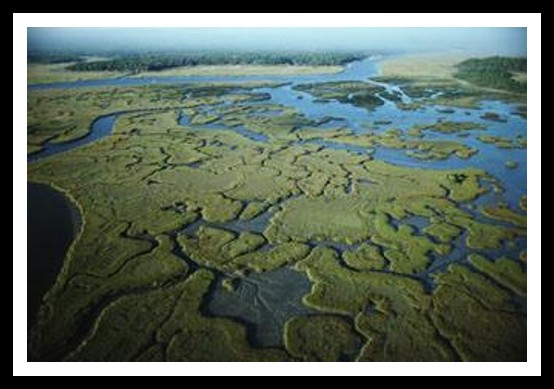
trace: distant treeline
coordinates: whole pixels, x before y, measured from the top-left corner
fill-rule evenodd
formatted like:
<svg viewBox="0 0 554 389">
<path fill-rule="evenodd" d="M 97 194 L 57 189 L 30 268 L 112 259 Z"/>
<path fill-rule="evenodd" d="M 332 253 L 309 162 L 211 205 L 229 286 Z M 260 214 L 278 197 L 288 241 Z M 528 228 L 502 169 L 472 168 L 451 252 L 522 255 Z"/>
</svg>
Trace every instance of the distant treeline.
<svg viewBox="0 0 554 389">
<path fill-rule="evenodd" d="M 84 71 L 115 71 L 130 72 L 157 71 L 176 67 L 206 65 L 278 65 L 282 64 L 293 65 L 342 65 L 352 61 L 364 58 L 368 54 L 358 53 L 314 52 L 296 52 L 292 53 L 274 52 L 254 52 L 234 53 L 212 52 L 199 52 L 197 53 L 171 54 L 139 54 L 122 56 L 107 60 L 80 62 L 68 67 L 69 70 Z"/>
<path fill-rule="evenodd" d="M 70 54 L 45 53 L 44 53 L 38 54 L 29 54 L 27 57 L 28 63 L 32 63 L 51 64 L 73 62 L 78 62 L 83 60 L 82 56 Z"/>
<path fill-rule="evenodd" d="M 514 57 L 498 57 L 493 57 L 477 59 L 471 59 L 464 61 L 457 65 L 458 71 L 455 76 L 458 78 L 463 79 L 480 86 L 522 93 L 526 92 L 526 83 L 517 81 L 513 79 L 513 72 L 526 72 L 527 68 L 527 62 L 526 58 Z"/>
</svg>

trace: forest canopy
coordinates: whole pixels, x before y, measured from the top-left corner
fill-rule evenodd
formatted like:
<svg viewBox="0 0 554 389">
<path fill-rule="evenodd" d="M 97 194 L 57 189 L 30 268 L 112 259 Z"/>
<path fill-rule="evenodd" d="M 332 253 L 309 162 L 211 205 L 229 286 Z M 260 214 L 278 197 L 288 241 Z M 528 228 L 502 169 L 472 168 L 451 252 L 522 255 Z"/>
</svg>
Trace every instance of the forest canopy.
<svg viewBox="0 0 554 389">
<path fill-rule="evenodd" d="M 527 59 L 523 57 L 500 57 L 498 56 L 486 58 L 474 58 L 464 61 L 457 65 L 458 71 L 455 76 L 459 78 L 480 86 L 520 93 L 525 93 L 527 87 L 526 82 L 521 82 L 514 79 L 514 73 L 527 71 Z"/>
</svg>

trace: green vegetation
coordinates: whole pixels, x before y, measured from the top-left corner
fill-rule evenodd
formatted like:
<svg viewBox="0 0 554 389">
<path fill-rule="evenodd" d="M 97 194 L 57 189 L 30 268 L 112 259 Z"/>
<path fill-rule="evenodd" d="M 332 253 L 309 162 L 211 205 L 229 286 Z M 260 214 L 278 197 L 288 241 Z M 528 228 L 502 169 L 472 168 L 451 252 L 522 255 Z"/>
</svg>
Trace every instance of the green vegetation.
<svg viewBox="0 0 554 389">
<path fill-rule="evenodd" d="M 217 51 L 213 52 L 196 52 L 157 54 L 135 54 L 120 56 L 114 58 L 96 61 L 80 62 L 71 65 L 67 69 L 78 71 L 116 71 L 138 73 L 146 71 L 157 71 L 179 67 L 189 67 L 201 65 L 341 65 L 366 57 L 364 53 L 312 52 L 239 52 L 234 53 Z"/>
<path fill-rule="evenodd" d="M 362 271 L 369 270 L 383 270 L 386 266 L 386 260 L 382 254 L 379 246 L 363 243 L 354 250 L 344 252 L 342 256 L 346 264 L 351 267 Z"/>
<path fill-rule="evenodd" d="M 436 276 L 437 288 L 433 295 L 433 303 L 430 317 L 443 339 L 449 339 L 451 347 L 455 350 L 461 360 L 484 361 L 526 361 L 526 320 L 525 316 L 517 312 L 509 294 L 505 291 L 496 287 L 483 276 L 476 273 L 463 266 L 454 265 L 449 268 L 448 272 Z"/>
<path fill-rule="evenodd" d="M 477 109 L 481 100 L 507 100 L 511 101 L 518 98 L 494 91 L 485 91 L 470 85 L 461 85 L 459 82 L 452 78 L 445 79 L 441 78 L 430 77 L 423 79 L 419 78 L 395 77 L 378 77 L 373 79 L 382 82 L 387 82 L 400 87 L 409 97 L 413 99 L 411 103 L 397 103 L 398 108 L 406 110 L 416 110 L 427 105 Z"/>
<path fill-rule="evenodd" d="M 337 73 L 344 69 L 342 65 L 296 65 L 284 64 L 272 65 L 238 64 L 236 65 L 202 65 L 192 66 L 174 67 L 166 69 L 153 71 L 144 71 L 132 75 L 129 77 L 154 77 L 177 76 L 242 76 L 257 75 L 274 76 L 297 75 L 330 74 Z M 95 72 L 80 72 L 86 74 Z M 98 72 L 105 75 L 108 72 Z M 77 72 L 72 70 L 70 73 Z"/>
<path fill-rule="evenodd" d="M 307 317 L 298 317 L 293 319 L 287 323 L 285 331 L 285 343 L 290 353 L 297 358 L 303 361 L 329 362 L 353 360 L 357 353 L 361 345 L 362 340 L 360 335 L 356 334 L 352 324 L 339 317 L 333 316 L 309 316 Z"/>
<path fill-rule="evenodd" d="M 399 167 L 372 159 L 371 154 L 358 154 L 297 141 L 323 139 L 329 142 L 407 149 L 433 158 L 472 154 L 473 150 L 459 143 L 410 139 L 398 130 L 355 135 L 346 129 L 319 130 L 314 122 L 292 108 L 265 102 L 266 96 L 251 90 L 257 84 L 231 85 L 202 85 L 96 88 L 73 90 L 29 91 L 29 147 L 40 147 L 45 141 L 79 137 L 96 116 L 120 111 L 113 133 L 93 143 L 28 165 L 28 180 L 54 185 L 66 191 L 80 207 L 84 223 L 80 234 L 70 250 L 55 285 L 45 297 L 39 318 L 28 339 L 32 360 L 105 361 L 281 361 L 295 360 L 422 361 L 488 361 L 525 359 L 525 318 L 514 304 L 513 295 L 525 290 L 525 273 L 505 262 L 489 263 L 473 259 L 473 265 L 448 267 L 434 278 L 436 289 L 429 289 L 421 277 L 438 256 L 452 252 L 455 241 L 462 233 L 469 249 L 505 249 L 509 241 L 526 235 L 526 227 L 519 214 L 487 208 L 483 211 L 488 217 L 508 221 L 508 225 L 478 221 L 464 206 L 488 190 L 481 183 L 490 176 L 480 169 L 430 170 Z M 237 289 L 236 278 L 290 266 L 306 274 L 314 286 L 302 301 L 315 311 L 309 316 L 295 316 L 282 329 L 284 348 L 255 347 L 245 326 L 237 320 L 209 315 L 206 307 L 215 288 Z M 375 93 L 356 85 L 325 86 L 325 93 L 347 93 Z M 476 128 L 449 122 L 430 126 L 449 132 Z M 429 223 L 419 231 L 408 220 L 414 215 Z M 267 141 L 256 141 L 240 132 L 241 126 Z M 191 119 L 187 125 L 177 123 L 182 114 Z"/>
<path fill-rule="evenodd" d="M 379 146 L 387 148 L 406 150 L 406 154 L 413 158 L 424 160 L 437 160 L 446 159 L 454 155 L 460 158 L 467 159 L 478 153 L 478 150 L 465 145 L 459 142 L 438 140 L 415 140 L 404 137 L 401 132 L 389 130 L 378 134 L 370 133 L 355 135 L 344 134 L 344 135 L 331 136 L 327 141 L 348 144 L 370 148 L 371 147 Z M 423 128 L 430 129 L 435 127 L 427 126 L 412 128 L 405 133 L 411 138 L 421 137 Z"/>
<path fill-rule="evenodd" d="M 507 137 L 487 135 L 482 135 L 477 137 L 481 142 L 494 145 L 498 148 L 505 149 L 511 149 L 515 148 L 519 149 L 523 149 L 527 147 L 527 140 L 521 137 L 517 137 L 513 139 Z"/>
<path fill-rule="evenodd" d="M 483 208 L 483 214 L 490 218 L 503 221 L 514 224 L 519 227 L 525 227 L 527 223 L 527 220 L 526 216 L 516 212 L 504 205 L 501 205 L 496 207 L 488 206 Z"/>
<path fill-rule="evenodd" d="M 133 359 L 155 361 L 279 361 L 289 359 L 284 352 L 277 350 L 254 350 L 248 346 L 244 329 L 238 324 L 226 319 L 208 319 L 202 316 L 199 311 L 203 296 L 213 281 L 213 277 L 209 271 L 201 270 L 191 275 L 186 281 L 179 282 L 174 286 L 134 296 L 122 297 L 103 311 L 96 324 L 92 333 L 67 360 L 72 361 L 116 361 Z"/>
<path fill-rule="evenodd" d="M 464 267 L 452 265 L 447 272 L 436 277 L 438 287 L 432 295 L 426 294 L 418 282 L 404 277 L 380 273 L 356 273 L 341 267 L 333 250 L 317 249 L 306 259 L 296 266 L 306 272 L 315 285 L 305 300 L 308 305 L 325 312 L 332 312 L 353 318 L 358 331 L 366 337 L 366 342 L 357 359 L 361 361 L 423 361 L 468 360 L 478 361 L 495 360 L 520 361 L 525 359 L 525 317 L 517 314 L 509 294 L 497 288 L 486 279 Z"/>
<path fill-rule="evenodd" d="M 424 131 L 427 130 L 447 134 L 458 133 L 466 131 L 475 130 L 485 130 L 485 126 L 479 123 L 465 122 L 439 121 L 435 123 L 427 125 L 418 125 L 412 126 L 411 131 L 416 134 L 420 131 Z"/>
<path fill-rule="evenodd" d="M 27 142 L 35 151 L 40 150 L 45 142 L 61 143 L 80 138 L 88 134 L 93 120 L 101 115 L 117 112 L 136 109 L 161 109 L 168 106 L 168 101 L 173 101 L 179 99 L 180 91 L 176 88 L 114 88 L 106 88 L 99 90 L 67 90 L 29 91 L 27 100 L 28 114 Z"/>
<path fill-rule="evenodd" d="M 492 112 L 486 112 L 480 117 L 483 119 L 491 121 L 502 122 L 506 122 L 507 120 L 501 117 L 498 113 Z"/>
<path fill-rule="evenodd" d="M 526 108 L 526 84 L 520 72 L 526 72 L 526 58 L 495 57 L 489 58 L 472 58 L 468 59 L 452 56 L 416 56 L 387 60 L 383 65 L 383 75 L 374 79 L 400 86 L 405 93 L 414 100 L 410 103 L 397 103 L 398 108 L 408 110 L 414 110 L 429 105 L 479 109 L 479 102 L 485 100 L 499 100 L 519 104 L 517 109 L 519 114 L 525 116 Z M 494 116 L 487 115 L 484 119 L 495 120 L 505 120 Z M 514 77 L 515 72 L 521 75 Z"/>
<path fill-rule="evenodd" d="M 309 93 L 321 100 L 337 100 L 343 103 L 350 103 L 356 106 L 371 110 L 384 104 L 383 100 L 376 95 L 385 91 L 384 87 L 378 85 L 352 81 L 335 81 L 333 82 L 327 82 L 311 84 L 302 84 L 294 87 L 298 90 Z"/>
<path fill-rule="evenodd" d="M 482 256 L 477 254 L 472 254 L 469 259 L 472 264 L 477 268 L 487 274 L 492 278 L 504 286 L 512 290 L 519 295 L 526 295 L 526 273 L 522 271 L 521 266 L 514 260 L 503 258 L 493 262 Z"/>
<path fill-rule="evenodd" d="M 195 97 L 188 100 L 186 104 L 182 104 L 181 99 L 184 87 L 173 86 L 171 87 L 122 87 L 93 89 L 37 90 L 29 91 L 27 99 L 28 117 L 27 138 L 28 152 L 35 152 L 41 150 L 46 142 L 61 143 L 77 139 L 85 136 L 89 133 L 93 120 L 100 116 L 118 112 L 149 110 L 173 110 L 179 107 L 188 107 L 218 101 L 216 97 L 206 96 L 202 86 L 187 86 L 190 91 Z M 211 93 L 215 94 L 227 91 L 235 87 L 222 85 L 211 88 Z M 242 86 L 246 89 L 264 85 L 269 86 L 276 85 L 271 83 L 255 83 Z M 211 121 L 202 116 L 195 120 L 205 123 Z M 157 122 L 150 124 L 165 125 L 169 124 Z"/>
<path fill-rule="evenodd" d="M 357 331 L 364 336 L 364 344 L 357 359 L 361 361 L 402 361 L 415 360 L 422 361 L 431 360 L 438 361 L 455 359 L 440 337 L 429 318 L 424 312 L 429 308 L 430 302 L 420 283 L 408 278 L 382 273 L 357 273 L 340 266 L 335 253 L 328 249 L 315 249 L 308 258 L 297 265 L 299 269 L 305 271 L 314 284 L 312 291 L 305 299 L 306 304 L 318 310 L 347 316 L 354 320 Z"/>
<path fill-rule="evenodd" d="M 434 237 L 440 241 L 444 243 L 450 242 L 456 238 L 460 235 L 462 231 L 460 228 L 448 223 L 433 219 L 431 219 L 432 223 L 424 229 L 424 232 Z"/>
<path fill-rule="evenodd" d="M 293 237 L 297 240 L 329 240 L 338 242 L 355 243 L 368 239 L 372 231 L 373 220 L 366 216 L 369 212 L 365 203 L 358 199 L 318 197 L 314 198 L 303 197 L 288 203 L 284 208 L 272 221 L 267 234 L 272 242 L 279 242 L 288 241 Z"/>
<path fill-rule="evenodd" d="M 27 76 L 28 84 L 36 84 L 122 77 L 197 76 L 297 75 L 325 74 L 341 72 L 344 64 L 365 57 L 359 54 L 331 53 L 237 53 L 231 56 L 220 53 L 204 53 L 172 54 L 161 54 L 155 55 L 139 54 L 113 57 L 109 58 L 54 54 L 33 54 L 28 56 Z"/>
<path fill-rule="evenodd" d="M 267 208 L 268 206 L 266 203 L 253 201 L 249 202 L 240 215 L 240 219 L 243 220 L 249 220 L 259 215 L 264 212 Z"/>
<path fill-rule="evenodd" d="M 475 58 L 466 60 L 457 65 L 458 71 L 455 75 L 457 78 L 465 80 L 480 86 L 520 93 L 525 93 L 527 87 L 526 82 L 516 81 L 513 76 L 513 72 L 526 72 L 527 68 L 527 58 L 522 58 L 500 57 L 481 58 Z"/>
</svg>

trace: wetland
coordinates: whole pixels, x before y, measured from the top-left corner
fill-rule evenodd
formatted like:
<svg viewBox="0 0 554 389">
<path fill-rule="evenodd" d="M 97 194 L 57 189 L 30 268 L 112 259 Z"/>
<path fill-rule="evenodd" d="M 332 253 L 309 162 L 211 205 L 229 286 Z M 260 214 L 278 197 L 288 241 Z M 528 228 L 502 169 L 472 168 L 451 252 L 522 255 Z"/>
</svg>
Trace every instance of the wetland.
<svg viewBox="0 0 554 389">
<path fill-rule="evenodd" d="M 28 277 L 30 297 L 29 359 L 44 361 L 526 361 L 526 211 L 527 143 L 526 96 L 520 81 L 506 81 L 505 72 L 524 71 L 521 61 L 466 62 L 460 58 L 442 63 L 436 73 L 430 58 L 427 73 L 419 57 L 416 74 L 398 57 L 349 58 L 339 71 L 244 71 L 215 75 L 207 71 L 97 77 L 101 65 L 92 66 L 93 78 L 28 85 L 28 262 L 37 264 Z M 477 70 L 504 67 L 501 80 L 493 83 Z"/>
</svg>

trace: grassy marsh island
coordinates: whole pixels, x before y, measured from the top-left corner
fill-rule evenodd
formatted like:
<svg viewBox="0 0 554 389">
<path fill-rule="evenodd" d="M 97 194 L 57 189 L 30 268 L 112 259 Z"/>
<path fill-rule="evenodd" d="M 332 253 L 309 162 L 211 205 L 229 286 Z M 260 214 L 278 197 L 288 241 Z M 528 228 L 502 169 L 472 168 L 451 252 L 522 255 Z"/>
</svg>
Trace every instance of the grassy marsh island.
<svg viewBox="0 0 554 389">
<path fill-rule="evenodd" d="M 343 103 L 350 103 L 356 106 L 368 109 L 373 109 L 384 104 L 383 100 L 375 95 L 380 92 L 385 92 L 385 88 L 383 87 L 362 82 L 326 82 L 328 83 L 304 84 L 294 87 L 298 90 L 309 93 L 313 95 L 323 102 L 331 100 L 336 100 Z"/>
</svg>

